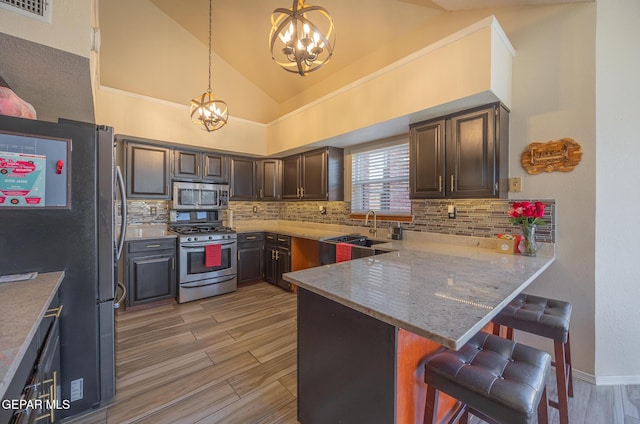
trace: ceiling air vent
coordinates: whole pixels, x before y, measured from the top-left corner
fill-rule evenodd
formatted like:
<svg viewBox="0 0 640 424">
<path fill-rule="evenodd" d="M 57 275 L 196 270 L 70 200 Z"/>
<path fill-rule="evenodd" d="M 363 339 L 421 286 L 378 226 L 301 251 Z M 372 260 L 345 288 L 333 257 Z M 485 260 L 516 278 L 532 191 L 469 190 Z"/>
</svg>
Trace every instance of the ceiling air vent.
<svg viewBox="0 0 640 424">
<path fill-rule="evenodd" d="M 29 17 L 50 23 L 51 11 L 49 0 L 0 0 L 0 9 L 5 9 Z"/>
</svg>

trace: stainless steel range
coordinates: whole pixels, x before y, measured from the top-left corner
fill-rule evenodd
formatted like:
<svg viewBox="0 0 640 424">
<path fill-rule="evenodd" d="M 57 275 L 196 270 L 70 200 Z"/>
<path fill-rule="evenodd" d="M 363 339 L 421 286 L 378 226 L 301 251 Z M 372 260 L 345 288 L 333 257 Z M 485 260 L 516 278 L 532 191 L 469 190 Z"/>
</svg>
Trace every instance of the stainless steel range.
<svg viewBox="0 0 640 424">
<path fill-rule="evenodd" d="M 172 210 L 170 214 L 170 230 L 178 234 L 178 303 L 182 303 L 235 291 L 237 287 L 237 235 L 235 231 L 223 226 L 218 217 L 218 211 L 178 211 Z"/>
</svg>

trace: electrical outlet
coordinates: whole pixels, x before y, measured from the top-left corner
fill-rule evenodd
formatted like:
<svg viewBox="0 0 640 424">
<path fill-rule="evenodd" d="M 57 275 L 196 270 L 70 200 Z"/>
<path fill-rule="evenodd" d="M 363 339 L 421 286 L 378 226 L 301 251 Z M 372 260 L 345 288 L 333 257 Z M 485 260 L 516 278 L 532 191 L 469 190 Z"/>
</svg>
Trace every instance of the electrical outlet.
<svg viewBox="0 0 640 424">
<path fill-rule="evenodd" d="M 509 192 L 521 192 L 522 190 L 522 177 L 511 177 L 513 178 L 509 178 Z"/>
<path fill-rule="evenodd" d="M 153 206 L 151 206 L 149 210 L 150 215 L 152 216 L 156 216 L 157 214 L 157 207 Z"/>
<path fill-rule="evenodd" d="M 449 205 L 448 208 L 448 215 L 449 219 L 455 219 L 456 217 L 456 210 L 455 206 L 451 205 Z"/>
<path fill-rule="evenodd" d="M 253 213 L 258 213 L 258 208 L 257 206 L 253 206 L 253 210 L 252 208 Z"/>
</svg>

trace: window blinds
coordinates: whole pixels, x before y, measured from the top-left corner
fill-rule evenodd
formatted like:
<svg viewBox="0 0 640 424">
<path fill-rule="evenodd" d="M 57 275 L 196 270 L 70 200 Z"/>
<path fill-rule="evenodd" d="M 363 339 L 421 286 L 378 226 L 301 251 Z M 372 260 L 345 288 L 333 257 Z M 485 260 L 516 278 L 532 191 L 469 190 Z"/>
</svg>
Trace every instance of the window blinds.
<svg viewBox="0 0 640 424">
<path fill-rule="evenodd" d="M 372 209 L 379 213 L 390 214 L 411 214 L 411 205 L 409 197 L 409 143 L 401 144 L 352 153 L 352 202 L 351 209 L 352 213 L 365 212 Z"/>
</svg>

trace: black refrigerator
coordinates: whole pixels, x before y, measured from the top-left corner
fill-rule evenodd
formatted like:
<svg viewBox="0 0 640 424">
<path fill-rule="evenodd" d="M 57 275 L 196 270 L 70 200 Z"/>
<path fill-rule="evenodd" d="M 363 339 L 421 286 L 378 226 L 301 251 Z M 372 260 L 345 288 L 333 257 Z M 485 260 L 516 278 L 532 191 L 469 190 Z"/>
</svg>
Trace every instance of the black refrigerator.
<svg viewBox="0 0 640 424">
<path fill-rule="evenodd" d="M 56 411 L 59 419 L 107 404 L 115 395 L 114 302 L 117 284 L 116 259 L 121 249 L 126 223 L 126 210 L 121 219 L 116 220 L 116 208 L 126 207 L 126 199 L 120 199 L 117 181 L 121 181 L 114 163 L 113 128 L 62 120 L 55 123 L 0 116 L 0 153 L 9 156 L 33 154 L 44 176 L 39 176 L 41 197 L 12 199 L 10 189 L 0 196 L 0 225 L 0 274 L 65 271 L 65 277 L 60 286 L 59 298 L 63 308 L 60 323 L 60 399 L 70 400 L 70 409 Z M 19 204 L 26 199 L 27 204 Z"/>
</svg>

